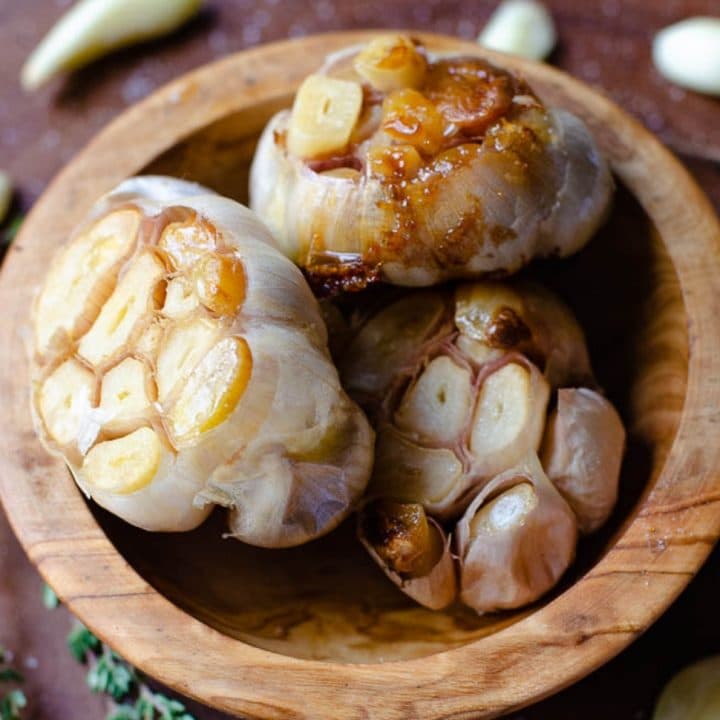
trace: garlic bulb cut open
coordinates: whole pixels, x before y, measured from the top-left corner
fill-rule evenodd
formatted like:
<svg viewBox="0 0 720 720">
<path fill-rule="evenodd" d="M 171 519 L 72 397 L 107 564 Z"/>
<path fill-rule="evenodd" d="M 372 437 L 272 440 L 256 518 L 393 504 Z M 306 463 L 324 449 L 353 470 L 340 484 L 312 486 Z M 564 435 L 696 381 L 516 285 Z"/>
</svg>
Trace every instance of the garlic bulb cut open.
<svg viewBox="0 0 720 720">
<path fill-rule="evenodd" d="M 541 458 L 547 475 L 569 504 L 577 516 L 581 533 L 590 533 L 602 526 L 608 518 L 617 500 L 619 477 L 625 442 L 625 431 L 618 413 L 609 401 L 594 391 L 584 388 L 559 390 L 556 409 L 548 420 Z"/>
<path fill-rule="evenodd" d="M 613 187 L 610 171 L 587 127 L 572 114 L 544 106 L 522 79 L 477 57 L 433 57 L 407 36 L 381 36 L 344 62 L 330 62 L 312 78 L 313 107 L 301 113 L 306 86 L 302 87 L 292 112 L 282 111 L 271 120 L 261 137 L 251 171 L 251 206 L 273 231 L 283 251 L 325 289 L 362 287 L 378 279 L 405 286 L 426 286 L 454 277 L 472 277 L 517 271 L 534 257 L 573 254 L 585 244 L 606 215 Z"/>
<path fill-rule="evenodd" d="M 431 609 L 441 609 L 454 602 L 457 592 L 457 584 L 455 566 L 450 550 L 450 541 L 440 526 L 430 517 L 426 515 L 422 505 L 414 503 L 401 503 L 385 500 L 378 500 L 367 505 L 360 514 L 358 526 L 358 538 L 374 560 L 391 580 L 407 594 L 422 605 Z"/>
<path fill-rule="evenodd" d="M 372 464 L 373 434 L 361 411 L 344 393 L 328 353 L 326 329 L 317 304 L 300 271 L 274 248 L 270 233 L 248 209 L 195 184 L 161 177 L 138 177 L 125 182 L 95 205 L 89 216 L 55 256 L 34 306 L 33 408 L 39 433 L 49 449 L 65 458 L 80 488 L 100 505 L 140 528 L 161 531 L 189 530 L 201 523 L 216 502 L 231 508 L 231 532 L 245 542 L 276 547 L 299 544 L 331 530 L 354 508 L 366 485 Z"/>
<path fill-rule="evenodd" d="M 457 516 L 468 503 L 468 495 L 498 474 L 520 462 L 528 453 L 539 451 L 544 431 L 551 385 L 529 356 L 548 368 L 556 353 L 582 358 L 589 369 L 582 333 L 569 312 L 554 296 L 525 284 L 478 282 L 450 291 L 411 291 L 362 321 L 339 360 L 342 381 L 350 394 L 368 411 L 377 431 L 376 455 L 369 495 L 422 505 L 427 512 L 443 520 Z M 565 353 L 566 345 L 574 351 Z M 548 307 L 547 319 L 542 313 Z"/>
<path fill-rule="evenodd" d="M 534 452 L 529 455 L 518 465 L 492 479 L 478 494 L 468 507 L 457 526 L 456 547 L 460 565 L 460 600 L 481 614 L 498 610 L 516 608 L 534 601 L 554 586 L 574 558 L 577 535 L 576 521 L 571 509 L 546 476 Z"/>
</svg>

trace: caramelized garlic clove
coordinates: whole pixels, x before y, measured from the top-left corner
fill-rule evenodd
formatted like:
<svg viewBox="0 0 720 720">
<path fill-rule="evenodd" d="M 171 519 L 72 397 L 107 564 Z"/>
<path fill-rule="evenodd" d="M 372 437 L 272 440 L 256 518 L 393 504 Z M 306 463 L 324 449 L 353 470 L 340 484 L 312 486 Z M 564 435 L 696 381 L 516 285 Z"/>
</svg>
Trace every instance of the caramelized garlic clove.
<svg viewBox="0 0 720 720">
<path fill-rule="evenodd" d="M 518 463 L 530 452 L 535 452 L 539 449 L 544 428 L 550 391 L 549 385 L 534 365 L 509 362 L 487 376 L 480 387 L 472 423 L 469 446 L 474 458 L 473 475 L 487 479 Z"/>
<path fill-rule="evenodd" d="M 460 567 L 460 600 L 480 614 L 520 607 L 536 600 L 554 586 L 571 563 L 574 556 L 577 537 L 576 521 L 571 509 L 546 477 L 536 456 L 531 453 L 518 465 L 497 476 L 484 486 L 470 504 L 457 525 L 456 546 Z"/>
<path fill-rule="evenodd" d="M 100 396 L 99 413 L 104 429 L 112 433 L 129 432 L 136 429 L 139 424 L 146 424 L 153 413 L 153 400 L 150 389 L 154 386 L 150 368 L 143 362 L 130 356 L 104 374 L 102 381 Z"/>
<path fill-rule="evenodd" d="M 297 157 L 313 159 L 341 153 L 346 149 L 360 114 L 363 101 L 362 88 L 358 83 L 317 75 L 311 75 L 303 83 L 297 92 L 290 117 L 287 138 L 287 149 Z"/>
<path fill-rule="evenodd" d="M 457 594 L 457 583 L 454 563 L 450 550 L 450 543 L 442 529 L 432 518 L 427 516 L 422 506 L 415 503 L 402 503 L 386 500 L 380 500 L 367 505 L 360 513 L 358 525 L 358 535 L 361 542 L 373 559 L 388 577 L 405 593 L 423 606 L 436 610 L 444 608 L 453 602 Z"/>
<path fill-rule="evenodd" d="M 201 0 L 111 0 L 79 0 L 52 28 L 29 57 L 21 70 L 21 82 L 24 90 L 35 90 L 59 73 L 79 68 L 118 48 L 167 34 L 175 30 L 198 12 L 202 4 Z"/>
<path fill-rule="evenodd" d="M 384 92 L 405 88 L 419 88 L 423 83 L 427 69 L 427 62 L 424 56 L 419 52 L 411 39 L 404 35 L 382 35 L 371 40 L 355 58 L 353 64 L 357 73 L 375 88 Z"/>
<path fill-rule="evenodd" d="M 548 420 L 541 457 L 547 475 L 563 496 L 575 513 L 581 533 L 588 534 L 602 526 L 608 518 L 617 500 L 619 479 L 625 443 L 625 431 L 620 417 L 610 402 L 591 389 L 559 389 L 557 407 Z"/>
</svg>

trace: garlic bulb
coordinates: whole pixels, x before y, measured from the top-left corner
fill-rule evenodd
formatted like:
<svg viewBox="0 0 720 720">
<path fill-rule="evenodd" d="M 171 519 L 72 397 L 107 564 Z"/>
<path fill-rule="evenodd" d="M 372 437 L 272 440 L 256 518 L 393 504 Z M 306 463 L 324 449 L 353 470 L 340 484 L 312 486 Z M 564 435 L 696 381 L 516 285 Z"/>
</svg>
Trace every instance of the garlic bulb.
<svg viewBox="0 0 720 720">
<path fill-rule="evenodd" d="M 300 272 L 274 248 L 268 231 L 247 208 L 194 184 L 168 178 L 140 177 L 124 182 L 95 206 L 87 219 L 54 258 L 32 313 L 35 336 L 33 403 L 39 433 L 51 451 L 64 457 L 81 489 L 102 506 L 131 523 L 148 530 L 173 531 L 192 529 L 205 519 L 215 502 L 230 508 L 231 533 L 248 543 L 276 547 L 299 544 L 329 531 L 349 513 L 364 490 L 371 467 L 373 435 L 363 415 L 344 393 L 328 354 L 326 331 L 316 302 Z"/>
<path fill-rule="evenodd" d="M 358 527 L 359 539 L 374 560 L 391 580 L 409 596 L 422 605 L 431 609 L 442 609 L 454 602 L 457 592 L 455 566 L 450 550 L 450 541 L 438 523 L 426 515 L 422 505 L 415 503 L 399 503 L 381 499 L 370 504 L 361 511 Z"/>
<path fill-rule="evenodd" d="M 541 458 L 547 475 L 569 504 L 577 516 L 581 533 L 592 533 L 606 522 L 617 500 L 619 477 L 625 442 L 625 430 L 617 412 L 609 401 L 597 393 L 586 388 L 572 389 L 559 389 L 557 407 L 548 421 Z"/>
<path fill-rule="evenodd" d="M 338 361 L 345 389 L 368 411 L 377 431 L 376 455 L 369 495 L 422 505 L 428 513 L 444 520 L 458 515 L 468 503 L 468 494 L 531 453 L 540 451 L 552 382 L 577 376 L 592 377 L 584 337 L 571 312 L 552 293 L 526 283 L 477 282 L 460 286 L 454 294 L 445 290 L 410 292 L 362 320 Z"/>
<path fill-rule="evenodd" d="M 433 57 L 406 36 L 378 37 L 351 59 L 345 54 L 305 81 L 298 92 L 292 111 L 281 111 L 269 123 L 260 140 L 251 172 L 251 206 L 271 228 L 283 252 L 307 271 L 311 279 L 327 289 L 354 289 L 378 279 L 409 286 L 431 285 L 450 278 L 514 272 L 537 256 L 572 254 L 585 244 L 605 216 L 613 186 L 609 170 L 585 124 L 565 111 L 545 108 L 522 79 L 475 57 Z"/>
<path fill-rule="evenodd" d="M 460 565 L 460 597 L 462 602 L 481 613 L 516 608 L 534 601 L 554 586 L 573 560 L 577 537 L 576 521 L 571 509 L 546 476 L 535 454 L 529 454 L 521 463 L 492 479 L 471 502 L 457 526 L 456 547 Z"/>
</svg>

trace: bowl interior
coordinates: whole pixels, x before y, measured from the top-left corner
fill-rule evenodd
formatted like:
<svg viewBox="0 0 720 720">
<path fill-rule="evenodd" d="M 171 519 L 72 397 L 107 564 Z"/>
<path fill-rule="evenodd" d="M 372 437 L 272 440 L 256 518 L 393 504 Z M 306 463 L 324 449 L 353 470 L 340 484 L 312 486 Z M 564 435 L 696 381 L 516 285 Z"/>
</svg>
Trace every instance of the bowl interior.
<svg viewBox="0 0 720 720">
<path fill-rule="evenodd" d="M 508 626 L 557 596 L 599 560 L 619 530 L 632 520 L 641 497 L 651 486 L 677 429 L 687 376 L 688 343 L 684 307 L 677 278 L 655 227 L 631 193 L 620 185 L 610 219 L 586 249 L 567 261 L 538 263 L 526 272 L 555 289 L 576 312 L 585 330 L 599 383 L 620 411 L 630 434 L 622 472 L 620 501 L 609 523 L 599 532 L 580 543 L 576 561 L 558 588 L 539 604 L 523 611 L 481 618 L 461 607 L 435 613 L 415 605 L 388 581 L 355 540 L 352 519 L 326 538 L 289 550 L 263 550 L 222 538 L 224 519 L 219 512 L 195 532 L 170 535 L 144 533 L 92 505 L 93 513 L 120 553 L 154 587 L 180 608 L 225 634 L 251 644 L 291 656 L 343 662 L 387 661 L 418 657 L 465 644 Z M 246 203 L 248 169 L 260 130 L 276 110 L 290 103 L 290 97 L 279 97 L 208 125 L 150 162 L 143 171 L 179 176 L 199 182 Z M 672 351 L 676 375 L 682 384 L 674 394 L 656 392 L 663 379 L 663 344 L 668 328 L 673 328 Z M 647 418 L 665 417 L 661 434 Z"/>
</svg>

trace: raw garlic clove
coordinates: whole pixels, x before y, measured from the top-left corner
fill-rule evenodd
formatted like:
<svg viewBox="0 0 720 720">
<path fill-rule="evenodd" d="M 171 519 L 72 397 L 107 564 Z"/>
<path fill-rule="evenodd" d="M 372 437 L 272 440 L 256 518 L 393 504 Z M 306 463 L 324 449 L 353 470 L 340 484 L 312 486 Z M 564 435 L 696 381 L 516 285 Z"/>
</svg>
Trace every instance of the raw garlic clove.
<svg viewBox="0 0 720 720">
<path fill-rule="evenodd" d="M 519 607 L 535 601 L 555 585 L 572 561 L 575 553 L 577 530 L 575 518 L 570 508 L 545 475 L 536 456 L 531 453 L 518 465 L 492 479 L 476 496 L 458 523 L 456 533 L 456 546 L 460 567 L 460 600 L 480 614 Z"/>
<path fill-rule="evenodd" d="M 61 72 L 77 69 L 118 48 L 164 35 L 174 31 L 198 12 L 203 0 L 103 0 L 79 0 L 53 27 L 34 50 L 21 70 L 21 82 L 24 90 L 35 90 Z"/>
<path fill-rule="evenodd" d="M 617 500 L 619 478 L 625 442 L 625 432 L 621 419 L 610 402 L 594 391 L 584 388 L 559 390 L 557 407 L 548 421 L 541 458 L 545 472 L 576 514 L 580 533 L 591 533 L 606 522 Z"/>
<path fill-rule="evenodd" d="M 368 483 L 373 453 L 373 435 L 362 412 L 344 393 L 328 353 L 326 330 L 317 304 L 300 271 L 272 246 L 272 237 L 248 209 L 196 185 L 166 178 L 148 177 L 129 179 L 95 205 L 84 225 L 57 254 L 34 308 L 33 407 L 37 428 L 48 449 L 64 458 L 81 489 L 100 505 L 133 524 L 154 531 L 188 531 L 205 519 L 216 501 L 229 507 L 232 533 L 248 542 L 276 547 L 303 543 L 332 529 L 353 510 Z"/>
<path fill-rule="evenodd" d="M 652 53 L 654 64 L 661 75 L 671 82 L 688 89 L 709 95 L 720 96 L 720 17 L 692 17 L 669 26 L 660 31 L 653 40 Z"/>
<path fill-rule="evenodd" d="M 469 447 L 473 457 L 473 475 L 487 479 L 518 463 L 530 452 L 538 452 L 543 433 L 550 391 L 549 385 L 534 365 L 509 362 L 487 376 L 480 387 L 472 423 Z"/>
<path fill-rule="evenodd" d="M 375 88 L 384 92 L 405 88 L 416 88 L 422 85 L 427 69 L 427 60 L 417 49 L 411 39 L 403 35 L 385 35 L 372 39 L 355 58 L 353 64 L 358 74 Z"/>
<path fill-rule="evenodd" d="M 492 50 L 513 54 L 536 60 L 544 60 L 552 51 L 558 39 L 552 17 L 544 5 L 536 0 L 504 0 L 495 10 L 477 38 L 479 44 Z"/>
<path fill-rule="evenodd" d="M 432 518 L 427 516 L 422 506 L 415 503 L 402 503 L 386 500 L 378 500 L 364 507 L 359 516 L 358 533 L 360 541 L 383 571 L 401 590 L 422 605 L 435 610 L 445 608 L 454 601 L 457 593 L 457 583 L 454 563 L 450 550 L 450 542 L 441 528 Z"/>
<path fill-rule="evenodd" d="M 287 144 L 289 151 L 299 157 L 313 159 L 341 153 L 346 149 L 362 108 L 362 88 L 358 83 L 317 75 L 311 75 L 303 82 L 296 95 L 289 121 L 287 136 Z"/>
</svg>

